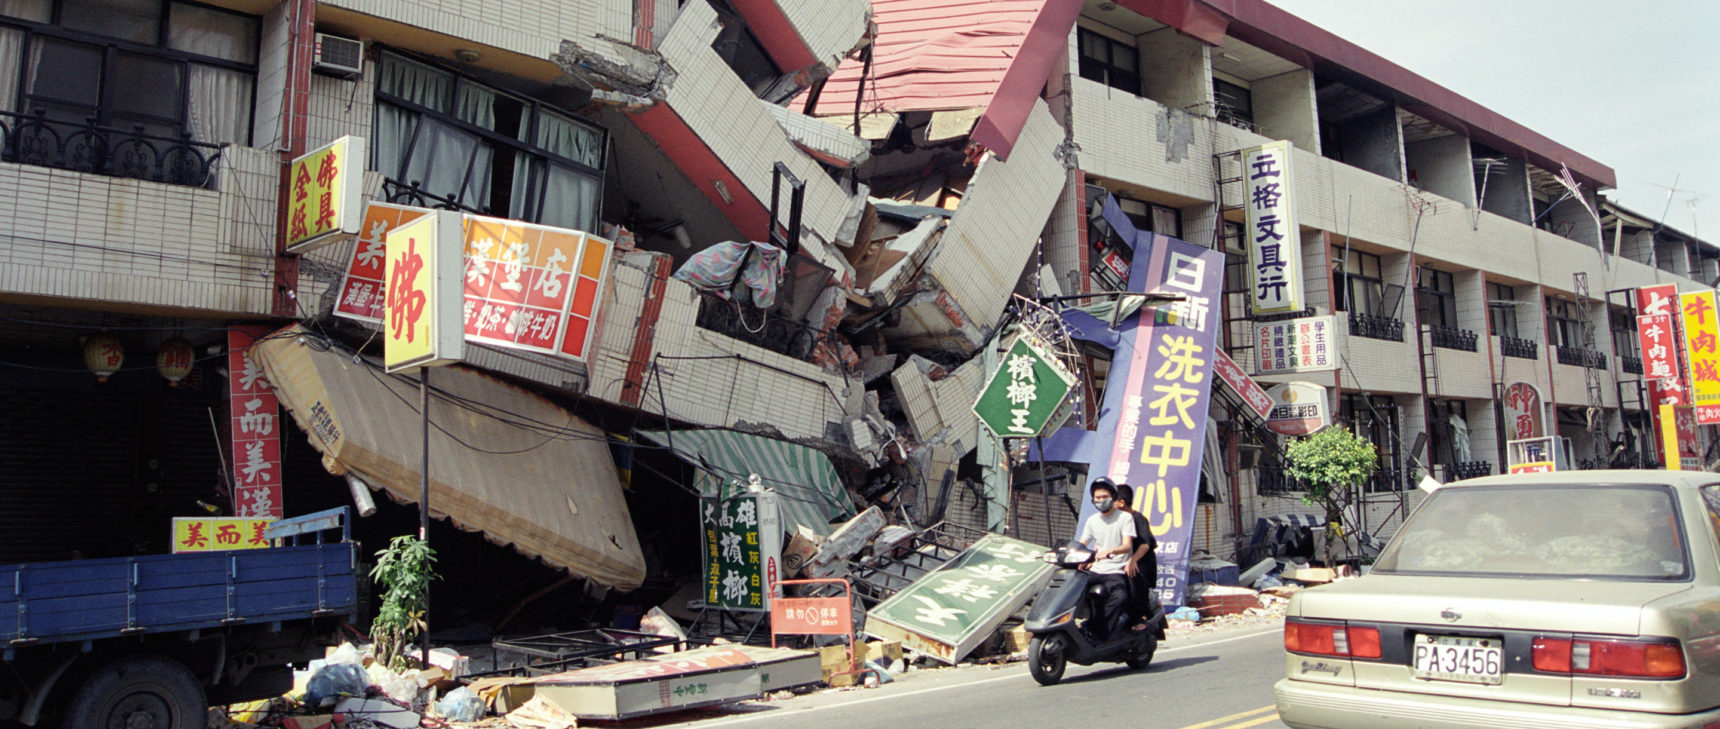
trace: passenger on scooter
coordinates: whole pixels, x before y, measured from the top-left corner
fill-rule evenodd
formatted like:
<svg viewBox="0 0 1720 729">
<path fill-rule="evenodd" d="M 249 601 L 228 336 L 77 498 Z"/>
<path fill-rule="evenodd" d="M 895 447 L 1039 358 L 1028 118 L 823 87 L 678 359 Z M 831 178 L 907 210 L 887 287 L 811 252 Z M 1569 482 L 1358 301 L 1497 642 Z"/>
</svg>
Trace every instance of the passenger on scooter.
<svg viewBox="0 0 1720 729">
<path fill-rule="evenodd" d="M 1127 616 L 1125 609 L 1129 596 L 1126 573 L 1129 563 L 1129 556 L 1134 549 L 1135 521 L 1130 515 L 1116 508 L 1117 498 L 1116 486 L 1107 478 L 1101 477 L 1090 488 L 1092 502 L 1098 513 L 1087 519 L 1077 541 L 1095 552 L 1094 562 L 1088 568 L 1096 584 L 1102 586 L 1103 600 L 1089 624 L 1095 638 L 1102 641 L 1114 636 Z"/>
<path fill-rule="evenodd" d="M 1129 578 L 1130 598 L 1128 606 L 1129 614 L 1133 616 L 1146 616 L 1152 614 L 1152 591 L 1156 585 L 1157 571 L 1156 555 L 1157 541 L 1152 533 L 1150 523 L 1134 506 L 1133 497 L 1134 488 L 1127 484 L 1118 484 L 1115 489 L 1119 509 L 1132 515 L 1136 534 L 1134 545 L 1125 574 Z"/>
</svg>

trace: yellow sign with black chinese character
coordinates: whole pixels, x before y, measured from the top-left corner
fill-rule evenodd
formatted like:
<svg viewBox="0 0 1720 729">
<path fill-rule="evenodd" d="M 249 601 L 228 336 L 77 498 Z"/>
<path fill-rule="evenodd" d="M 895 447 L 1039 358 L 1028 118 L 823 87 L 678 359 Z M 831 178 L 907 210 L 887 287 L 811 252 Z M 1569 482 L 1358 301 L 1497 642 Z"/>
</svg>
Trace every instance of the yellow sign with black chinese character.
<svg viewBox="0 0 1720 729">
<path fill-rule="evenodd" d="M 291 164 L 285 199 L 287 231 L 284 250 L 289 253 L 304 253 L 339 241 L 358 233 L 363 216 L 362 185 L 366 147 L 363 137 L 346 136 L 294 160 Z"/>
</svg>

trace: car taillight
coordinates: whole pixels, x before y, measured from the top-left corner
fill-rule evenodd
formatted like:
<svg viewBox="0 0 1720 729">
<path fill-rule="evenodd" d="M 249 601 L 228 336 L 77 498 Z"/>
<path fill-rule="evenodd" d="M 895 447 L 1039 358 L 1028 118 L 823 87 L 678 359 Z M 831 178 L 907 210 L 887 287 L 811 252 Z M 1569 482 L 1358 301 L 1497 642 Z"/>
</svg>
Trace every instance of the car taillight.
<svg viewBox="0 0 1720 729">
<path fill-rule="evenodd" d="M 1381 654 L 1380 636 L 1378 629 L 1337 624 L 1304 622 L 1292 619 L 1285 622 L 1285 648 L 1288 652 L 1317 655 L 1363 658 L 1379 658 Z"/>
<path fill-rule="evenodd" d="M 1532 663 L 1537 670 L 1560 673 L 1646 678 L 1680 678 L 1687 674 L 1681 645 L 1673 640 L 1641 641 L 1580 638 L 1572 639 L 1537 637 L 1532 644 Z"/>
<path fill-rule="evenodd" d="M 1365 627 L 1349 626 L 1347 630 L 1350 646 L 1351 655 L 1356 658 L 1373 659 L 1381 658 L 1382 653 L 1380 635 L 1378 629 Z"/>
</svg>

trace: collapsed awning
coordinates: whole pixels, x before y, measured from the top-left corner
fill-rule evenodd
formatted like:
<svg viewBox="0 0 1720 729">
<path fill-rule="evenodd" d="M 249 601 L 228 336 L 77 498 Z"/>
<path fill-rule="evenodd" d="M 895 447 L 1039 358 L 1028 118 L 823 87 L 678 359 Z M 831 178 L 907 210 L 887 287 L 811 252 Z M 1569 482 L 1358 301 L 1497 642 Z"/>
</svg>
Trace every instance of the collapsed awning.
<svg viewBox="0 0 1720 729">
<path fill-rule="evenodd" d="M 821 535 L 831 534 L 831 520 L 849 518 L 857 514 L 827 456 L 815 449 L 775 439 L 727 430 L 689 430 L 640 432 L 641 436 L 664 446 L 697 469 L 696 486 L 704 497 L 723 497 L 722 487 L 733 482 L 747 483 L 751 475 L 757 474 L 764 488 L 776 491 L 784 527 L 791 530 L 797 525 L 807 527 Z"/>
<path fill-rule="evenodd" d="M 625 591 L 641 585 L 646 566 L 603 432 L 541 397 L 469 369 L 444 366 L 431 375 L 430 513 L 597 583 Z M 417 377 L 385 375 L 380 365 L 325 346 L 319 336 L 295 326 L 257 342 L 250 352 L 332 473 L 353 473 L 399 502 L 417 502 L 420 494 L 421 426 Z"/>
</svg>

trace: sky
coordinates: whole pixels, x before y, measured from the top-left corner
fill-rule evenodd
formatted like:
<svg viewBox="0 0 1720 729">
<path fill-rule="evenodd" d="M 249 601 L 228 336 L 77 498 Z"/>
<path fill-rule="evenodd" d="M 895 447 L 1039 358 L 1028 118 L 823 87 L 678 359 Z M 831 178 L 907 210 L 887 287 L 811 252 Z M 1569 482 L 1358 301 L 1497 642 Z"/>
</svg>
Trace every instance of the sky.
<svg viewBox="0 0 1720 729">
<path fill-rule="evenodd" d="M 1610 199 L 1652 220 L 1664 218 L 1668 225 L 1720 247 L 1720 37 L 1720 0 L 1418 0 L 1267 0 L 1277 6 L 1501 114 L 1614 170 L 1618 184 Z M 1667 192 L 1676 183 L 1669 209 Z"/>
</svg>

